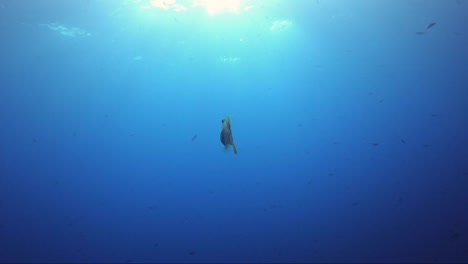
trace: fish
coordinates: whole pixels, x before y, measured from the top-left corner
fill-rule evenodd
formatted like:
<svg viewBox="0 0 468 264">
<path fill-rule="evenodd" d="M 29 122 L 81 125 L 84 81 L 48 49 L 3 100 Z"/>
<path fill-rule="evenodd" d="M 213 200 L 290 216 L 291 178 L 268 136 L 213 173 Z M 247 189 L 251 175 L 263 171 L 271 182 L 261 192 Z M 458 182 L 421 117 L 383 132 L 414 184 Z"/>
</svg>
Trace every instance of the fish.
<svg viewBox="0 0 468 264">
<path fill-rule="evenodd" d="M 425 33 L 423 32 L 419 31 L 421 32 L 416 32 L 417 35 L 423 35 Z"/>
<path fill-rule="evenodd" d="M 237 149 L 234 142 L 232 134 L 230 117 L 229 115 L 224 119 L 222 121 L 222 126 L 220 136 L 221 143 L 225 146 L 224 147 L 225 150 L 231 146 L 233 147 L 234 154 L 238 154 Z"/>
<path fill-rule="evenodd" d="M 192 137 L 192 141 L 194 141 L 197 137 L 197 135 L 195 135 Z"/>
<path fill-rule="evenodd" d="M 437 24 L 436 22 L 433 22 L 431 23 L 425 28 L 426 30 L 431 28 Z"/>
</svg>

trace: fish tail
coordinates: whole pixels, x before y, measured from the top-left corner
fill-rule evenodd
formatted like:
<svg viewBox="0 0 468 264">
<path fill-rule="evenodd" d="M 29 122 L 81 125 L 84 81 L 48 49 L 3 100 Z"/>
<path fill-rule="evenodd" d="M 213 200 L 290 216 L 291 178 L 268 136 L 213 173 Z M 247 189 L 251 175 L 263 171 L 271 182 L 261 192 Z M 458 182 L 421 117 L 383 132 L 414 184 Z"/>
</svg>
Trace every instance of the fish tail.
<svg viewBox="0 0 468 264">
<path fill-rule="evenodd" d="M 232 145 L 234 153 L 235 154 L 237 154 L 237 149 L 233 141 Z"/>
</svg>

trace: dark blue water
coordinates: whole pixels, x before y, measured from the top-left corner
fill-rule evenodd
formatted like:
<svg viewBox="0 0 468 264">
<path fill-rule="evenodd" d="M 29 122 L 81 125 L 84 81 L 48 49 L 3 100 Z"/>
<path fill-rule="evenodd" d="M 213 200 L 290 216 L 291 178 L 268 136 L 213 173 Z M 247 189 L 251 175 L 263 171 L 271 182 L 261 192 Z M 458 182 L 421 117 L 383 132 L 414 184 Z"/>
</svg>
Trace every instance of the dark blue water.
<svg viewBox="0 0 468 264">
<path fill-rule="evenodd" d="M 0 0 L 0 262 L 468 262 L 468 0 L 347 1 L 295 0 L 237 1 L 135 1 Z M 220 143 L 221 120 L 230 114 L 231 127 L 238 153 Z"/>
</svg>

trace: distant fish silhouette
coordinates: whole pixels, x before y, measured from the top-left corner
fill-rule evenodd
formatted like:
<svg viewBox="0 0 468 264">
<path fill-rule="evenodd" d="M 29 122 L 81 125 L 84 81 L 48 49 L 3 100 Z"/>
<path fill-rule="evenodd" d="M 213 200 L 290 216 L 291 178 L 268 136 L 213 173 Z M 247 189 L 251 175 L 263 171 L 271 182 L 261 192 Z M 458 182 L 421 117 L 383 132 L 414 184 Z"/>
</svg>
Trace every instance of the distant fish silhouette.
<svg viewBox="0 0 468 264">
<path fill-rule="evenodd" d="M 418 35 L 424 35 L 426 30 L 427 30 L 433 27 L 438 23 L 435 22 L 433 22 L 429 24 L 425 27 L 424 31 L 419 31 L 414 34 Z"/>
<path fill-rule="evenodd" d="M 400 195 L 398 198 L 398 202 L 401 203 L 403 202 L 403 197 Z"/>
<path fill-rule="evenodd" d="M 456 240 L 458 240 L 462 235 L 461 234 L 457 232 L 453 232 L 451 235 L 451 239 Z"/>
<path fill-rule="evenodd" d="M 193 141 L 197 138 L 197 134 L 196 134 L 192 137 L 191 141 Z"/>
<path fill-rule="evenodd" d="M 427 25 L 425 29 L 427 30 L 431 28 L 437 24 L 436 22 L 434 22 L 430 23 L 428 26 Z"/>
<path fill-rule="evenodd" d="M 233 148 L 234 153 L 237 154 L 237 149 L 234 143 L 234 142 L 231 129 L 230 117 L 229 115 L 224 119 L 222 121 L 222 129 L 220 135 L 220 139 L 223 145 L 225 150 L 231 145 Z"/>
</svg>

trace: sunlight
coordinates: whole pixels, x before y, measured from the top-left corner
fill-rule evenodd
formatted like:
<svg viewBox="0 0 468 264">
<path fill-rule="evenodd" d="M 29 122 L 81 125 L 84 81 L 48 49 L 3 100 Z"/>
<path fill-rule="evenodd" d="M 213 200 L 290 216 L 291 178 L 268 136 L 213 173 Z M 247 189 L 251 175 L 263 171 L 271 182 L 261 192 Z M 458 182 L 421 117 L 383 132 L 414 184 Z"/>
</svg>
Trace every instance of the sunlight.
<svg viewBox="0 0 468 264">
<path fill-rule="evenodd" d="M 177 12 L 183 11 L 188 9 L 186 7 L 177 3 L 176 4 L 176 0 L 151 0 L 151 6 L 155 7 L 156 8 L 161 8 L 167 10 L 171 9 Z"/>
<path fill-rule="evenodd" d="M 209 15 L 214 15 L 228 12 L 238 14 L 241 9 L 241 0 L 193 0 L 191 6 L 195 8 L 200 7 L 204 8 Z M 146 5 L 141 7 L 145 9 L 150 7 L 156 8 L 160 8 L 166 10 L 172 10 L 177 12 L 184 11 L 188 9 L 187 7 L 181 4 L 177 3 L 177 0 L 150 0 L 150 6 Z M 246 11 L 254 6 L 248 6 Z"/>
<path fill-rule="evenodd" d="M 238 14 L 240 10 L 241 4 L 241 0 L 195 0 L 193 5 L 196 7 L 197 6 L 202 6 L 206 10 L 209 15 L 214 15 L 226 12 L 234 13 Z"/>
<path fill-rule="evenodd" d="M 50 23 L 48 24 L 39 24 L 39 26 L 44 26 L 53 31 L 57 32 L 63 36 L 72 38 L 79 37 L 89 37 L 93 34 L 83 29 L 76 27 L 68 27 L 64 25 L 56 23 Z"/>
<path fill-rule="evenodd" d="M 271 25 L 270 30 L 284 30 L 291 26 L 291 22 L 288 20 L 277 20 L 279 21 L 274 21 L 272 27 Z"/>
</svg>

